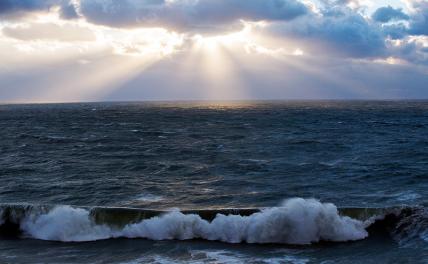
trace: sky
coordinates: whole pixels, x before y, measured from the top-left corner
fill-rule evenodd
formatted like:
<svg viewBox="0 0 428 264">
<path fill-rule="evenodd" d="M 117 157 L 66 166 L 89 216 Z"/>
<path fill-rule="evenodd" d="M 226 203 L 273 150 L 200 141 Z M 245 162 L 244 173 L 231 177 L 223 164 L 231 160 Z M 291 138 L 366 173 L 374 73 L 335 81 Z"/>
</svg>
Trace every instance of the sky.
<svg viewBox="0 0 428 264">
<path fill-rule="evenodd" d="M 33 103 L 56 102 L 168 100 L 252 100 L 299 99 L 428 99 L 428 0 L 0 0 L 0 103 Z"/>
</svg>

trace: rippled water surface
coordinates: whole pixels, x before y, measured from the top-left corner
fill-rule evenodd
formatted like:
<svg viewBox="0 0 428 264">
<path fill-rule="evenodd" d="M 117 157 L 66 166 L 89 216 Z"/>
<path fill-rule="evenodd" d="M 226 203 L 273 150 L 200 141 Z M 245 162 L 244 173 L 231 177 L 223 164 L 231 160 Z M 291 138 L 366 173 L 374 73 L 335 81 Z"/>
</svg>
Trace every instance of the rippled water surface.
<svg viewBox="0 0 428 264">
<path fill-rule="evenodd" d="M 0 105 L 0 204 L 20 203 L 62 205 L 147 208 L 167 210 L 171 208 L 196 209 L 267 207 L 278 206 L 285 199 L 293 197 L 314 198 L 343 207 L 362 207 L 425 206 L 428 200 L 428 102 L 421 101 L 405 102 L 341 102 L 251 102 L 219 104 L 210 103 L 107 103 L 85 104 L 17 105 Z M 419 226 L 410 239 L 395 239 L 390 235 L 373 236 L 357 242 L 317 244 L 310 246 L 254 245 L 201 241 L 156 241 L 141 239 L 119 239 L 77 243 L 65 243 L 41 240 L 8 238 L 0 239 L 0 262 L 13 263 L 32 263 L 35 255 L 42 263 L 68 262 L 129 263 L 209 262 L 218 263 L 341 263 L 345 262 L 376 263 L 389 262 L 428 263 L 428 230 Z"/>
</svg>

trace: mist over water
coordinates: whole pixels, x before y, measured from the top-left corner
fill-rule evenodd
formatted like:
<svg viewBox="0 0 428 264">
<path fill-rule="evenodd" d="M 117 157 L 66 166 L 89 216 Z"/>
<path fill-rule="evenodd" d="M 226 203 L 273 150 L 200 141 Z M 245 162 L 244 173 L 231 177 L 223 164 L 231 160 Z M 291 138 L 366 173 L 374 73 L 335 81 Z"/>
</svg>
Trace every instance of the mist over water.
<svg viewBox="0 0 428 264">
<path fill-rule="evenodd" d="M 426 217 L 418 211 L 419 221 L 403 220 L 402 226 L 413 226 L 388 235 L 368 235 L 364 221 L 343 216 L 335 211 L 336 207 L 386 208 L 399 206 L 424 208 L 427 200 L 428 176 L 428 103 L 423 101 L 405 102 L 339 102 L 239 102 L 224 104 L 190 103 L 117 103 L 26 105 L 0 105 L 0 204 L 18 203 L 58 205 L 55 209 L 20 222 L 24 237 L 55 241 L 78 241 L 107 240 L 73 244 L 27 239 L 0 239 L 0 261 L 30 262 L 34 250 L 44 250 L 40 262 L 53 263 L 62 262 L 109 261 L 116 263 L 186 262 L 243 263 L 317 263 L 321 261 L 363 263 L 397 260 L 419 262 L 427 258 Z M 109 226 L 94 224 L 87 209 L 71 207 L 65 205 L 148 208 L 173 211 L 158 218 L 132 223 L 121 229 L 113 229 Z M 262 208 L 266 211 L 248 216 L 218 216 L 211 222 L 194 215 L 181 213 L 175 209 Z M 292 247 L 283 244 L 308 244 L 321 241 L 350 241 L 359 240 L 354 242 Z M 235 244 L 240 242 L 259 243 L 278 243 L 274 245 Z M 294 196 L 307 199 L 294 199 L 292 204 L 283 201 Z M 293 211 L 290 206 L 296 206 L 296 201 L 300 201 L 299 210 Z M 413 213 L 406 218 L 416 219 Z"/>
</svg>

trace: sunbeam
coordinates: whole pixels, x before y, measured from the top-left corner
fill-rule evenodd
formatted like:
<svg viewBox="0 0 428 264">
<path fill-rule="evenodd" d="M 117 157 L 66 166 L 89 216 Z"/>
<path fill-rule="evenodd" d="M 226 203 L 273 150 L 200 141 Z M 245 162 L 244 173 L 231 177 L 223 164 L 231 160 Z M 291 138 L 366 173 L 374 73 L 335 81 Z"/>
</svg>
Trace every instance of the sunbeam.
<svg viewBox="0 0 428 264">
<path fill-rule="evenodd" d="M 244 92 L 237 65 L 234 65 L 232 61 L 226 55 L 224 51 L 225 45 L 228 45 L 217 39 L 202 39 L 196 43 L 193 51 L 200 60 L 194 61 L 199 63 L 200 67 L 200 73 L 204 80 L 205 85 L 204 90 L 206 99 L 213 100 L 221 100 L 245 98 L 247 96 Z"/>
<path fill-rule="evenodd" d="M 142 73 L 149 66 L 160 59 L 158 56 L 147 56 L 143 59 L 139 57 L 134 57 L 112 56 L 100 60 L 92 64 L 83 65 L 72 75 L 66 73 L 67 71 L 55 78 L 57 83 L 61 83 L 61 85 L 49 86 L 49 82 L 45 82 L 46 87 L 45 92 L 33 99 L 37 101 L 43 101 L 47 102 L 60 101 L 64 102 L 75 101 L 93 101 L 103 97 L 116 89 L 120 88 L 121 84 L 131 79 L 137 75 Z"/>
</svg>

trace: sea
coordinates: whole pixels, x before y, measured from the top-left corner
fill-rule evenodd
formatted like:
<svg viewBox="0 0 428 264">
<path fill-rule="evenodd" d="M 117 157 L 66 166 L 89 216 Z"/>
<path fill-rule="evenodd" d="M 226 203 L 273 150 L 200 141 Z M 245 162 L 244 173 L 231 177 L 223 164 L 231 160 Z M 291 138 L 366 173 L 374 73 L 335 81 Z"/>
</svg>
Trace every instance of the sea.
<svg viewBox="0 0 428 264">
<path fill-rule="evenodd" d="M 188 102 L 126 102 L 47 104 L 0 104 L 0 263 L 296 263 L 428 263 L 428 101 L 235 101 L 225 102 L 192 101 Z"/>
</svg>

